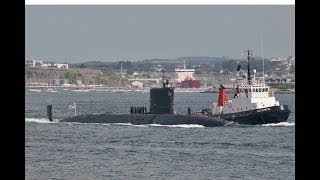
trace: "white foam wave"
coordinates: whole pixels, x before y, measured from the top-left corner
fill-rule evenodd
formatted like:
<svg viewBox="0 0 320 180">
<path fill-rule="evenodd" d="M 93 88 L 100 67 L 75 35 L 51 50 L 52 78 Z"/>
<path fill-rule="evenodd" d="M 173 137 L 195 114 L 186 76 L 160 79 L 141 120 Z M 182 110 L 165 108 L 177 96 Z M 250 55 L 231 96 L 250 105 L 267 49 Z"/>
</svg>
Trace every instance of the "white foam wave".
<svg viewBox="0 0 320 180">
<path fill-rule="evenodd" d="M 137 125 L 129 123 L 113 123 L 113 124 L 127 126 L 132 126 L 143 127 L 147 127 L 147 125 Z"/>
<path fill-rule="evenodd" d="M 62 122 L 63 124 L 72 125 L 99 125 L 108 126 L 112 124 L 104 123 L 89 123 L 75 122 Z"/>
<path fill-rule="evenodd" d="M 44 123 L 54 123 L 58 121 L 57 119 L 53 119 L 53 122 L 50 122 L 49 119 L 43 118 L 25 118 L 25 122 L 29 122 Z"/>
<path fill-rule="evenodd" d="M 153 124 L 149 124 L 137 125 L 129 123 L 114 123 L 112 124 L 127 126 L 145 127 L 151 127 L 149 126 L 158 127 L 173 127 L 188 128 L 195 128 L 204 127 L 204 126 L 196 124 L 189 124 L 173 125 L 167 125 Z"/>
<path fill-rule="evenodd" d="M 112 124 L 108 124 L 102 123 L 100 125 L 108 126 Z"/>
<path fill-rule="evenodd" d="M 173 125 L 165 125 L 155 124 L 151 124 L 148 126 L 163 127 L 172 127 L 187 128 L 202 128 L 206 126 L 195 124 L 187 124 Z"/>
<path fill-rule="evenodd" d="M 232 121 L 227 123 L 223 126 L 227 126 L 238 125 L 238 123 L 234 122 L 233 123 Z"/>
<path fill-rule="evenodd" d="M 279 122 L 281 123 L 276 123 L 264 124 L 261 126 L 294 126 L 295 124 L 296 123 L 283 122 Z"/>
<path fill-rule="evenodd" d="M 120 125 L 129 126 L 133 124 L 129 123 L 112 123 L 111 124 Z"/>
</svg>

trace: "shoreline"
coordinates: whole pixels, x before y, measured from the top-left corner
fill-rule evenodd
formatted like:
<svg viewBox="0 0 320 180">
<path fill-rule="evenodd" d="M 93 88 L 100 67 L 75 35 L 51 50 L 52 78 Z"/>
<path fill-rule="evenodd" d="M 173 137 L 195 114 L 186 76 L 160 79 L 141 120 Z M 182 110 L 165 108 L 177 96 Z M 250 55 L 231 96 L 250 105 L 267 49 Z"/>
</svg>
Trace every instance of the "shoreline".
<svg viewBox="0 0 320 180">
<path fill-rule="evenodd" d="M 102 90 L 106 91 L 107 90 L 112 91 L 116 90 L 133 91 L 149 91 L 150 88 L 138 88 L 118 87 L 83 87 L 75 86 L 71 87 L 65 86 L 35 86 L 31 87 L 25 86 L 25 91 L 28 92 L 32 91 L 35 92 L 55 90 L 59 90 L 63 91 L 67 90 L 70 91 L 89 90 L 96 90 L 100 91 Z M 213 91 L 205 91 L 208 90 L 203 88 L 195 89 L 183 89 L 177 88 L 176 87 L 175 92 L 179 93 L 180 92 L 187 92 L 206 93 L 218 93 L 220 92 L 215 90 Z M 295 94 L 295 91 L 291 91 L 273 90 L 274 94 Z"/>
</svg>

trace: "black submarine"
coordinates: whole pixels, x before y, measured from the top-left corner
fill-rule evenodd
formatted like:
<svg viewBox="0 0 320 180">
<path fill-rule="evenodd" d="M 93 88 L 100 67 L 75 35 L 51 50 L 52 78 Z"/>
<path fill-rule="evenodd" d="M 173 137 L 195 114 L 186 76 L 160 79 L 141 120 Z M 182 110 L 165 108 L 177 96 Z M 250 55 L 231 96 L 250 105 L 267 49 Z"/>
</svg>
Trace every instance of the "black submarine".
<svg viewBox="0 0 320 180">
<path fill-rule="evenodd" d="M 189 107 L 187 115 L 179 115 L 175 113 L 174 108 L 174 87 L 169 87 L 169 81 L 164 76 L 164 70 L 162 70 L 163 74 L 163 87 L 153 88 L 150 89 L 150 108 L 148 113 L 146 107 L 130 107 L 130 114 L 84 114 L 72 117 L 66 118 L 60 121 L 61 122 L 91 123 L 129 123 L 135 125 L 151 124 L 168 125 L 173 125 L 192 124 L 201 125 L 206 127 L 223 126 L 231 122 L 226 121 L 218 117 L 209 117 L 201 115 L 192 115 Z M 52 122 L 52 114 L 51 112 L 52 106 L 48 104 L 47 113 L 48 119 Z"/>
</svg>

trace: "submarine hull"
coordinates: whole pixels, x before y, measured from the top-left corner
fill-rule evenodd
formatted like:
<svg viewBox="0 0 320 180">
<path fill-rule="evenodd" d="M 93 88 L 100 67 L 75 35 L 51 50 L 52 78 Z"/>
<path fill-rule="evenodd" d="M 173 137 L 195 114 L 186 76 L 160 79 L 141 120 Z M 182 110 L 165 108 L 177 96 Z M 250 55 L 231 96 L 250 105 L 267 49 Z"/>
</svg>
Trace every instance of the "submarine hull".
<svg viewBox="0 0 320 180">
<path fill-rule="evenodd" d="M 251 125 L 264 124 L 275 123 L 286 122 L 291 111 L 289 109 L 287 105 L 283 105 L 279 106 L 276 106 L 260 109 L 253 110 L 227 114 L 212 115 L 211 117 L 218 117 L 223 119 L 229 121 L 235 122 L 239 124 L 246 124 Z"/>
<path fill-rule="evenodd" d="M 193 115 L 184 115 L 162 114 L 95 114 L 90 114 L 86 115 L 81 115 L 68 118 L 62 120 L 59 122 L 66 122 L 89 123 L 107 123 L 105 124 L 114 123 L 130 123 L 135 125 L 150 124 L 170 125 L 189 124 L 193 124 L 202 125 L 206 127 L 223 126 L 230 122 L 228 122 L 218 117 L 195 116 Z"/>
</svg>

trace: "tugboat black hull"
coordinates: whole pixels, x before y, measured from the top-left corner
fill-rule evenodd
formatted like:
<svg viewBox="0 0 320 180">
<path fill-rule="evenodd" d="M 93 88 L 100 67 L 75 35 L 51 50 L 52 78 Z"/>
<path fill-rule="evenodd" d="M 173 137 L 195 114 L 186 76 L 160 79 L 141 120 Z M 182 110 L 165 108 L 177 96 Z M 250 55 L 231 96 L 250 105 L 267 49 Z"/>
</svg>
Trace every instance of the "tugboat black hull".
<svg viewBox="0 0 320 180">
<path fill-rule="evenodd" d="M 113 114 L 115 115 L 109 114 L 100 114 L 96 115 L 90 114 L 88 115 L 81 115 L 68 118 L 64 119 L 59 122 L 66 122 L 89 123 L 107 123 L 105 124 L 114 123 L 130 123 L 136 125 L 149 124 L 172 125 L 191 124 L 195 124 L 202 125 L 206 127 L 223 126 L 230 122 L 217 117 L 211 118 L 213 117 L 200 116 L 184 115 L 162 114 Z"/>
<path fill-rule="evenodd" d="M 225 120 L 235 122 L 239 124 L 246 124 L 251 125 L 264 124 L 275 123 L 286 122 L 291 111 L 289 109 L 287 105 L 279 105 L 281 106 L 276 106 L 265 108 L 247 111 L 240 112 L 236 113 L 228 114 L 213 115 L 212 117 L 219 117 Z"/>
</svg>

